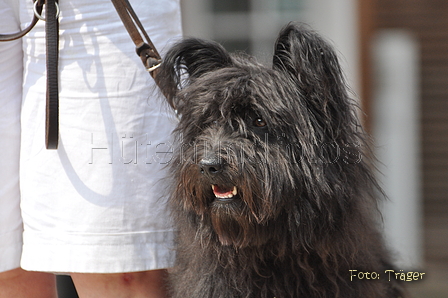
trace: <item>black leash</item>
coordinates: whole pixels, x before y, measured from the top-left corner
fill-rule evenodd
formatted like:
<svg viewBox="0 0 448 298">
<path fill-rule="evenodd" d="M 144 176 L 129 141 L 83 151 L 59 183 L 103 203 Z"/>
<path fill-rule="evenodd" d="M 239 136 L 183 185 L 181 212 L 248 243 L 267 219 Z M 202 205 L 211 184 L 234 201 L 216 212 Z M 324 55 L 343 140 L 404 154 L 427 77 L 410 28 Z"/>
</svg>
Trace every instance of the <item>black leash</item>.
<svg viewBox="0 0 448 298">
<path fill-rule="evenodd" d="M 57 0 L 46 0 L 46 27 L 45 25 L 46 37 L 47 84 L 46 97 L 46 149 L 58 149 L 59 125 L 59 100 L 58 96 L 59 92 L 58 83 L 58 62 L 59 50 L 58 52 L 59 44 L 59 26 L 57 8 Z"/>
<path fill-rule="evenodd" d="M 58 69 L 59 43 L 59 24 L 58 20 L 59 14 L 58 0 L 33 0 L 34 4 L 34 16 L 32 21 L 28 27 L 19 32 L 11 34 L 0 34 L 0 41 L 11 41 L 22 37 L 28 33 L 36 24 L 40 19 L 46 21 L 45 29 L 46 35 L 46 56 L 47 78 L 46 101 L 46 149 L 58 149 L 59 127 Z M 148 71 L 157 83 L 157 68 L 161 65 L 162 59 L 143 27 L 136 14 L 132 8 L 128 0 L 111 0 L 115 7 L 124 25 L 135 45 L 137 54 L 141 59 L 143 64 Z M 45 4 L 45 19 L 42 15 L 42 11 Z"/>
</svg>

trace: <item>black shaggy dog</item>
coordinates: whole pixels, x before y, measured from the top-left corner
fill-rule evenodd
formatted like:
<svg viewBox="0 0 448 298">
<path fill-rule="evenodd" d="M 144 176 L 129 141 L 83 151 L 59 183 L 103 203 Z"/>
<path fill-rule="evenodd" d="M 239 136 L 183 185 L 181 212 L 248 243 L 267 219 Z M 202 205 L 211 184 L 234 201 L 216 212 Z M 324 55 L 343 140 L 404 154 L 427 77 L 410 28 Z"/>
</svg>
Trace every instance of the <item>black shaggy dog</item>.
<svg viewBox="0 0 448 298">
<path fill-rule="evenodd" d="M 246 55 L 230 55 L 218 43 L 197 39 L 187 39 L 174 46 L 167 54 L 158 77 L 169 103 L 177 110 L 180 120 L 175 132 L 179 145 L 173 163 L 174 183 L 170 201 L 179 232 L 177 262 L 171 276 L 172 296 L 176 298 L 275 298 L 295 297 L 306 298 L 323 297 L 358 298 L 405 297 L 395 280 L 389 281 L 384 271 L 392 268 L 375 221 L 377 185 L 370 168 L 368 147 L 357 119 L 355 106 L 349 96 L 335 52 L 321 37 L 301 25 L 289 24 L 280 32 L 275 47 L 272 67 L 265 67 Z"/>
</svg>

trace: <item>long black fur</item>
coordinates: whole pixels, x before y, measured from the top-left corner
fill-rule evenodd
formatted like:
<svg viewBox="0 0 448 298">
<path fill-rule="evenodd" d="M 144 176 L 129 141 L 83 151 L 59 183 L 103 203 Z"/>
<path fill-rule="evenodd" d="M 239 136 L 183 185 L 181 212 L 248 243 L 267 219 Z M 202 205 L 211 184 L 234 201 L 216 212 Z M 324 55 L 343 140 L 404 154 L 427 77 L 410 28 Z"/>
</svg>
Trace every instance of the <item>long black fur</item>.
<svg viewBox="0 0 448 298">
<path fill-rule="evenodd" d="M 355 105 L 349 96 L 335 52 L 319 35 L 301 25 L 288 24 L 279 34 L 275 47 L 272 67 L 263 66 L 245 54 L 230 54 L 218 43 L 197 39 L 186 39 L 173 46 L 166 56 L 158 77 L 170 105 L 177 110 L 180 119 L 176 132 L 178 147 L 172 165 L 174 180 L 170 201 L 178 231 L 177 263 L 171 274 L 171 295 L 176 298 L 228 298 L 339 297 L 343 298 L 376 297 L 405 297 L 397 282 L 387 280 L 384 271 L 393 268 L 376 223 L 378 186 L 371 169 L 369 145 L 357 119 Z M 378 280 L 351 280 L 351 270 L 379 273 Z M 238 194 L 230 198 L 220 198 L 219 193 L 231 192 L 235 186 Z M 218 197 L 211 188 L 213 184 L 218 190 Z"/>
</svg>

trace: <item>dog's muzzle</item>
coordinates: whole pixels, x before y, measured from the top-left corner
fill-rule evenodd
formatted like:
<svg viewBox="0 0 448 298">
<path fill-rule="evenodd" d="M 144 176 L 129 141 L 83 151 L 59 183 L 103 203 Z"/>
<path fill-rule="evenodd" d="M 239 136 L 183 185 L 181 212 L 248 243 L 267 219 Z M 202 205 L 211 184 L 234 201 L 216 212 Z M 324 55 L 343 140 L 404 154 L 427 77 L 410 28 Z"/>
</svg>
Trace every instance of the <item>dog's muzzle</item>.
<svg viewBox="0 0 448 298">
<path fill-rule="evenodd" d="M 217 157 L 213 156 L 211 157 L 202 159 L 199 163 L 199 168 L 200 172 L 204 175 L 210 180 L 211 184 L 211 188 L 216 199 L 220 202 L 231 202 L 238 193 L 236 186 L 230 185 L 232 186 L 227 186 L 220 184 L 214 184 L 218 177 L 223 171 L 224 165 Z"/>
</svg>

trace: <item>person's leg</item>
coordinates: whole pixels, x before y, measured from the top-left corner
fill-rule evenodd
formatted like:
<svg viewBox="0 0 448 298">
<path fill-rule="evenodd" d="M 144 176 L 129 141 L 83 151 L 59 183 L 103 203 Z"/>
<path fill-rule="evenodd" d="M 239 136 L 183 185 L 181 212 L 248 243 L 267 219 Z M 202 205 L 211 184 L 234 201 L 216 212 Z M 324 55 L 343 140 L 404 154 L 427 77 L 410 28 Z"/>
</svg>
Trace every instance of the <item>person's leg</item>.
<svg viewBox="0 0 448 298">
<path fill-rule="evenodd" d="M 22 269 L 18 268 L 12 270 L 0 273 L 0 298 L 55 298 L 57 297 L 56 290 L 55 275 L 47 273 L 26 271 Z"/>
<path fill-rule="evenodd" d="M 111 274 L 98 274 L 76 273 L 71 274 L 74 283 L 80 298 L 120 298 L 124 297 L 135 298 L 167 298 L 166 279 L 166 270 L 153 270 L 151 271 Z"/>
<path fill-rule="evenodd" d="M 159 181 L 162 176 L 163 162 L 155 159 L 145 160 L 147 147 L 151 144 L 167 144 L 173 124 L 151 90 L 152 78 L 146 73 L 129 42 L 129 38 L 121 23 L 110 1 L 61 1 L 60 39 L 61 49 L 59 57 L 61 100 L 60 145 L 58 151 L 44 150 L 43 144 L 45 100 L 44 63 L 43 29 L 41 22 L 25 38 L 25 58 L 24 103 L 22 109 L 21 177 L 23 218 L 25 227 L 24 246 L 21 264 L 24 269 L 54 272 L 91 272 L 91 274 L 73 274 L 73 279 L 80 297 L 165 297 L 164 271 L 117 274 L 96 274 L 100 272 L 140 271 L 171 266 L 173 257 L 171 245 L 174 232 L 161 193 L 164 188 Z M 134 1 L 136 10 L 142 13 L 149 32 L 155 32 L 154 43 L 162 46 L 167 43 L 167 38 L 180 35 L 180 18 L 177 0 L 154 1 Z M 107 150 L 96 148 L 98 142 L 107 144 Z M 139 135 L 145 143 L 135 143 Z M 137 157 L 128 157 L 134 153 L 139 155 L 137 165 Z M 31 5 L 29 1 L 20 0 L 25 4 Z M 135 160 L 128 164 L 129 158 Z"/>
</svg>

